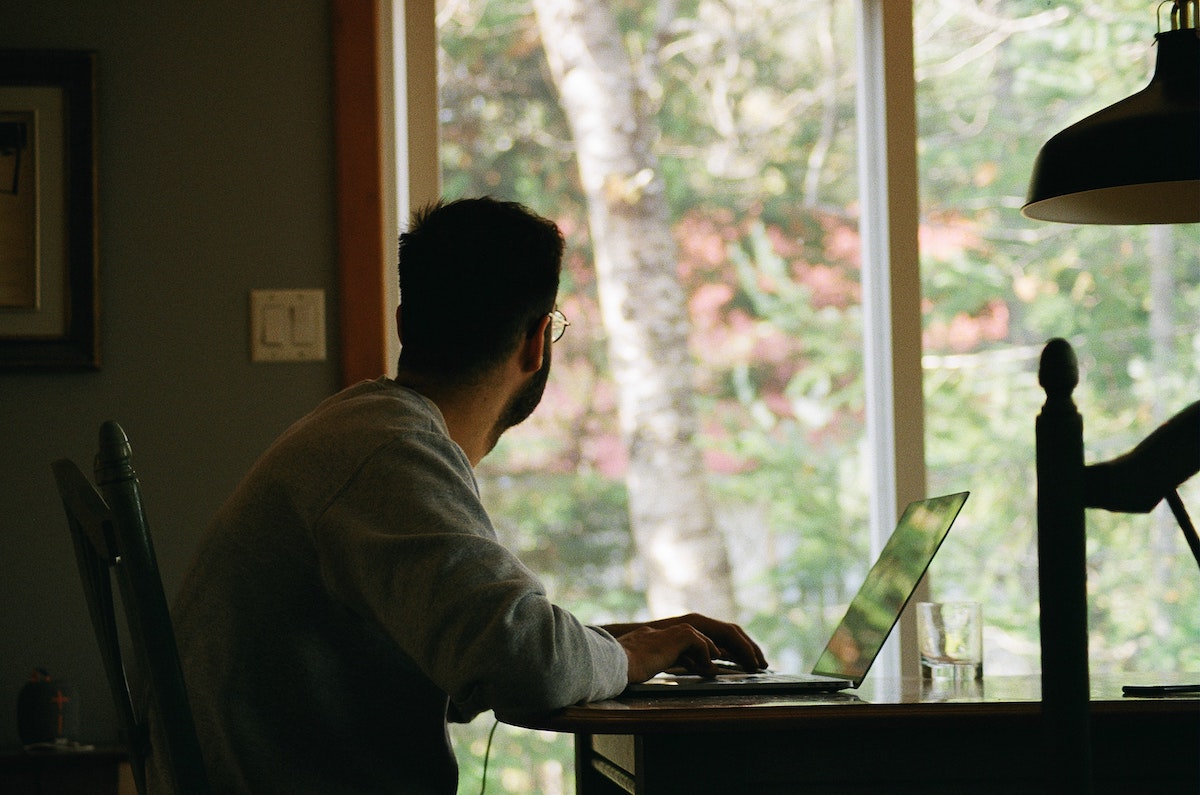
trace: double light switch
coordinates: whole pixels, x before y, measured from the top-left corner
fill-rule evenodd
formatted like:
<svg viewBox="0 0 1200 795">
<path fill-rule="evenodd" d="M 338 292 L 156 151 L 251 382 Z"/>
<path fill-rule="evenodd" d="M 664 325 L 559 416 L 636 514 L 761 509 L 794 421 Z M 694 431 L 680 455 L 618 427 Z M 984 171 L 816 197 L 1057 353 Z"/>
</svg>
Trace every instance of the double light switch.
<svg viewBox="0 0 1200 795">
<path fill-rule="evenodd" d="M 251 313 L 251 360 L 255 362 L 324 360 L 326 356 L 325 331 L 325 298 L 323 290 L 294 289 L 290 290 L 252 290 L 250 295 Z"/>
</svg>

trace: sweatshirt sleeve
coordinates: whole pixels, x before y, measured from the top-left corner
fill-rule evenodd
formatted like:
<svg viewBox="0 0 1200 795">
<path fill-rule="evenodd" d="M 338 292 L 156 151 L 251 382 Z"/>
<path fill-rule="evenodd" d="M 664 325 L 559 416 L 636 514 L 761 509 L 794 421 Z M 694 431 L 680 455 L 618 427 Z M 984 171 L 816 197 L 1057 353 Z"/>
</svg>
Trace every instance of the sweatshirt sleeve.
<svg viewBox="0 0 1200 795">
<path fill-rule="evenodd" d="M 501 717 L 540 713 L 580 702 L 610 698 L 625 688 L 628 662 L 623 647 L 604 630 L 587 626 L 549 600 L 538 578 L 499 542 L 478 496 L 475 480 L 465 456 L 449 439 L 436 433 L 409 433 L 378 449 L 331 500 L 312 529 L 322 576 L 331 592 L 354 611 L 373 620 L 449 696 L 464 719 L 491 708 Z"/>
</svg>

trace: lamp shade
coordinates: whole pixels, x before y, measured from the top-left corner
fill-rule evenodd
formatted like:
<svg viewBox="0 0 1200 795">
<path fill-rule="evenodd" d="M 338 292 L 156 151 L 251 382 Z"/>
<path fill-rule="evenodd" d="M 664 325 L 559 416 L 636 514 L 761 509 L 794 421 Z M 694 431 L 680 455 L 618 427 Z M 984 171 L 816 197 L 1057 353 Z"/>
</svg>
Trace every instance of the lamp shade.
<svg viewBox="0 0 1200 795">
<path fill-rule="evenodd" d="M 1195 28 L 1157 33 L 1158 52 L 1154 77 L 1145 89 L 1066 128 L 1047 141 L 1038 154 L 1023 215 L 1033 219 L 1083 224 L 1171 224 L 1200 222 L 1200 39 Z"/>
</svg>

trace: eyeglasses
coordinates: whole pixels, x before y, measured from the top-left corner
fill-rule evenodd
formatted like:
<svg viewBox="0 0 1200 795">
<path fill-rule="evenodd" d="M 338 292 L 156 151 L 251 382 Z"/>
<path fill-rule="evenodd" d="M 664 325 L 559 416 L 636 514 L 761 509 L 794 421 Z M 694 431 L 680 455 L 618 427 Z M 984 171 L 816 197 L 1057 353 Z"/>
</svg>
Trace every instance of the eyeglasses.
<svg viewBox="0 0 1200 795">
<path fill-rule="evenodd" d="M 555 308 L 549 315 L 551 321 L 550 325 L 551 341 L 556 343 L 562 337 L 570 323 L 561 311 Z"/>
</svg>

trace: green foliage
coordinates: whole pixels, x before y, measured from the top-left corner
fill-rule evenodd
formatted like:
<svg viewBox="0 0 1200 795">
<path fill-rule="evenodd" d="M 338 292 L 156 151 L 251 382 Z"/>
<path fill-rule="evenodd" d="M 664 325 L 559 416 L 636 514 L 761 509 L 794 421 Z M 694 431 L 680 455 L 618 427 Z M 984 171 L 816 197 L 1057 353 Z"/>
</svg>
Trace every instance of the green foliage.
<svg viewBox="0 0 1200 795">
<path fill-rule="evenodd" d="M 570 735 L 521 729 L 501 723 L 497 725 L 489 712 L 471 723 L 450 725 L 450 733 L 460 769 L 459 793 L 466 795 L 485 791 L 489 793 L 536 793 L 540 795 L 572 792 L 573 748 Z M 482 789 L 486 759 L 487 787 Z"/>
<path fill-rule="evenodd" d="M 570 605 L 579 619 L 595 623 L 612 622 L 645 612 L 645 597 L 631 585 L 626 574 L 633 558 L 628 509 L 623 484 L 610 478 L 584 474 L 496 473 L 490 468 L 480 473 L 481 494 L 495 522 L 499 539 L 540 575 L 557 601 Z"/>
</svg>

